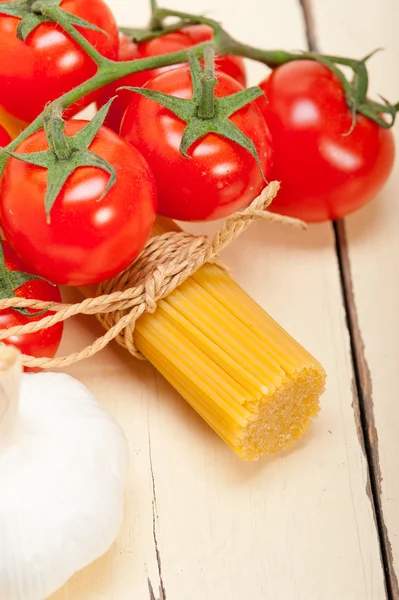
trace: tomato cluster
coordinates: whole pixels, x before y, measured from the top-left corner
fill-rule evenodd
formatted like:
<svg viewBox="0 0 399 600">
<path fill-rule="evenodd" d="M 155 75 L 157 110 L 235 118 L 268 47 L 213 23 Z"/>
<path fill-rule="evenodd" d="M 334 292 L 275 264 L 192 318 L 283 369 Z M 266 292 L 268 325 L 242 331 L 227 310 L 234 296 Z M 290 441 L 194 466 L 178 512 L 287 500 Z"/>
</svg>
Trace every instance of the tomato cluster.
<svg viewBox="0 0 399 600">
<path fill-rule="evenodd" d="M 80 286 L 98 283 L 125 269 L 138 255 L 149 237 L 157 213 L 176 219 L 194 221 L 222 218 L 248 205 L 260 192 L 266 181 L 278 179 L 282 187 L 270 210 L 315 222 L 340 218 L 365 204 L 377 194 L 389 176 L 395 158 L 392 132 L 366 117 L 357 114 L 354 121 L 340 80 L 328 67 L 316 61 L 296 60 L 275 68 L 259 85 L 265 95 L 227 114 L 224 129 L 205 124 L 186 152 L 181 151 L 190 126 L 175 111 L 155 100 L 151 94 L 194 101 L 197 93 L 191 65 L 184 64 L 162 67 L 129 75 L 81 98 L 63 114 L 66 124 L 63 134 L 66 148 L 88 123 L 70 118 L 94 100 L 99 108 L 115 96 L 104 122 L 84 151 L 92 162 L 79 164 L 61 186 L 49 211 L 47 204 L 48 168 L 28 161 L 28 155 L 54 151 L 44 128 L 29 136 L 16 149 L 7 162 L 0 183 L 0 224 L 9 243 L 3 243 L 4 268 L 37 274 L 53 283 L 36 278 L 12 291 L 16 295 L 54 301 L 60 300 L 57 284 Z M 17 37 L 21 18 L 0 12 L 0 90 L 8 90 L 0 100 L 0 146 L 8 145 L 9 133 L 14 133 L 41 113 L 47 104 L 92 77 L 98 68 L 84 50 L 57 24 L 47 21 L 38 24 L 23 41 Z M 121 62 L 185 50 L 212 39 L 213 29 L 205 24 L 190 25 L 137 44 L 118 30 L 114 17 L 103 0 L 61 0 L 61 9 L 94 25 L 97 29 L 77 28 L 102 56 Z M 247 83 L 243 59 L 221 54 L 215 59 L 215 103 L 242 93 Z M 63 326 L 55 326 L 43 332 L 9 339 L 27 353 L 54 355 L 58 346 Z M 10 309 L 0 312 L 0 329 L 36 318 Z M 116 175 L 115 183 L 109 187 L 110 172 Z M 100 167 L 106 161 L 109 171 Z M 135 87 L 135 91 L 120 88 Z"/>
</svg>

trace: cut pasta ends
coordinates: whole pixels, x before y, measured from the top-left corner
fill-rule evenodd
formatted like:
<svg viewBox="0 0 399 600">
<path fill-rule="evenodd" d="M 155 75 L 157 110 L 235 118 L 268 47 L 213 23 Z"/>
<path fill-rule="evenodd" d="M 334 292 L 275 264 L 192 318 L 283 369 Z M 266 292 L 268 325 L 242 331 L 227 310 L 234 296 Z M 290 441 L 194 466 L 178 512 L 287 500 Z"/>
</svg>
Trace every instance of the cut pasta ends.
<svg viewBox="0 0 399 600">
<path fill-rule="evenodd" d="M 226 272 L 215 264 L 207 264 L 159 303 L 157 311 L 151 315 L 145 314 L 136 322 L 135 341 L 137 347 L 145 356 L 241 459 L 256 460 L 263 455 L 283 450 L 302 437 L 319 410 L 319 399 L 325 387 L 325 372 L 321 365 L 231 279 Z M 176 228 L 175 223 L 162 219 L 157 222 L 155 233 Z"/>
</svg>

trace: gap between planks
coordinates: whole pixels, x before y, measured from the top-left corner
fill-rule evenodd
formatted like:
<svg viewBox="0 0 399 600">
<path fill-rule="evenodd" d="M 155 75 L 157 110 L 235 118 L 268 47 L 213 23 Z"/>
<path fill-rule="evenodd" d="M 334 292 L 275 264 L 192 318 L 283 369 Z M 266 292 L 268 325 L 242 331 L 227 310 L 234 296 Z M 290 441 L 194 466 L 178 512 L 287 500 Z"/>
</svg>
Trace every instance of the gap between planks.
<svg viewBox="0 0 399 600">
<path fill-rule="evenodd" d="M 162 575 L 162 565 L 157 536 L 158 510 L 157 503 L 155 479 L 153 466 L 151 446 L 151 437 L 149 424 L 147 421 L 148 441 L 148 451 L 152 485 L 152 514 L 153 520 L 152 524 L 154 548 L 158 570 L 159 584 L 159 598 L 155 597 L 154 591 L 151 580 L 147 577 L 148 588 L 150 595 L 150 600 L 166 600 L 166 592 Z M 159 398 L 158 389 L 158 382 L 157 385 L 157 395 Z M 157 374 L 154 375 L 157 379 Z"/>
<path fill-rule="evenodd" d="M 367 460 L 369 482 L 367 488 L 367 493 L 372 503 L 380 545 L 381 558 L 384 571 L 387 596 L 387 600 L 399 600 L 399 583 L 394 569 L 392 549 L 387 528 L 384 519 L 381 497 L 381 483 L 382 477 L 379 459 L 378 436 L 374 418 L 372 388 L 372 380 L 365 356 L 363 341 L 359 325 L 353 289 L 346 233 L 344 221 L 338 221 L 333 223 L 336 252 L 342 292 L 348 327 L 354 375 L 353 407 L 359 438 Z M 319 51 L 316 32 L 316 27 L 312 12 L 311 0 L 299 0 L 303 15 L 306 33 L 307 44 L 310 51 Z"/>
</svg>

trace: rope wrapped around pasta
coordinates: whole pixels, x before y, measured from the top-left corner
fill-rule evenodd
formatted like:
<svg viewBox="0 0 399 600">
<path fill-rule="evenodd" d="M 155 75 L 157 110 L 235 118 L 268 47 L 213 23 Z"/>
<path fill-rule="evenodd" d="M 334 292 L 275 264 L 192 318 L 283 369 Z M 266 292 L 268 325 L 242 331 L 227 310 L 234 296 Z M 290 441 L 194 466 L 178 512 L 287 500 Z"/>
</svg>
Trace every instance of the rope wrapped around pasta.
<svg viewBox="0 0 399 600">
<path fill-rule="evenodd" d="M 126 328 L 116 340 L 134 355 L 146 358 L 234 451 L 243 460 L 255 460 L 266 454 L 285 449 L 294 441 L 302 437 L 319 410 L 319 399 L 325 387 L 325 373 L 321 365 L 250 297 L 242 289 L 218 264 L 206 263 L 166 296 L 157 301 L 156 310 L 144 313 L 135 323 L 134 335 Z M 137 284 L 136 274 L 133 279 L 115 278 L 101 285 L 98 294 L 105 294 Z M 170 219 L 158 218 L 153 231 L 153 236 L 160 236 L 169 231 L 180 232 L 180 228 Z M 114 313 L 99 313 L 97 317 L 108 330 L 126 314 L 126 310 Z"/>
<path fill-rule="evenodd" d="M 22 355 L 23 364 L 31 367 L 61 368 L 94 355 L 114 339 L 136 357 L 148 359 L 230 447 L 244 460 L 254 460 L 265 454 L 281 450 L 303 435 L 319 409 L 319 398 L 324 388 L 325 374 L 320 364 L 241 289 L 218 263 L 218 253 L 236 238 L 256 219 L 276 220 L 285 223 L 293 223 L 292 219 L 264 211 L 278 191 L 279 184 L 273 181 L 246 209 L 230 216 L 212 239 L 183 232 L 171 221 L 159 219 L 151 238 L 136 261 L 124 271 L 100 285 L 97 290 L 85 289 L 86 300 L 75 304 L 59 304 L 14 297 L 0 300 L 0 309 L 11 307 L 28 307 L 40 310 L 51 308 L 51 315 L 44 314 L 41 319 L 0 331 L 0 340 L 50 327 L 77 314 L 95 314 L 107 331 L 87 347 L 66 356 L 53 358 L 38 358 Z"/>
</svg>

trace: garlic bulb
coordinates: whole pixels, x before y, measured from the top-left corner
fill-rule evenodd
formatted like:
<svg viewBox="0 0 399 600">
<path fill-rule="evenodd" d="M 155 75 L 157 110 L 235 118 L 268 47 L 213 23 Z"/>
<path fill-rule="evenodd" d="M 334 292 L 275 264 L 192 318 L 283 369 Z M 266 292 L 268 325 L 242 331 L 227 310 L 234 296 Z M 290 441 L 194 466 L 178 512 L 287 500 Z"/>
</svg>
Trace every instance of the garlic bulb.
<svg viewBox="0 0 399 600">
<path fill-rule="evenodd" d="M 122 521 L 125 477 L 127 462 L 127 444 L 121 429 L 104 411 L 82 384 L 65 374 L 53 373 L 21 374 L 18 352 L 13 347 L 0 345 L 0 600 L 43 600 L 63 585 L 69 577 L 104 553 L 114 541 Z"/>
</svg>

